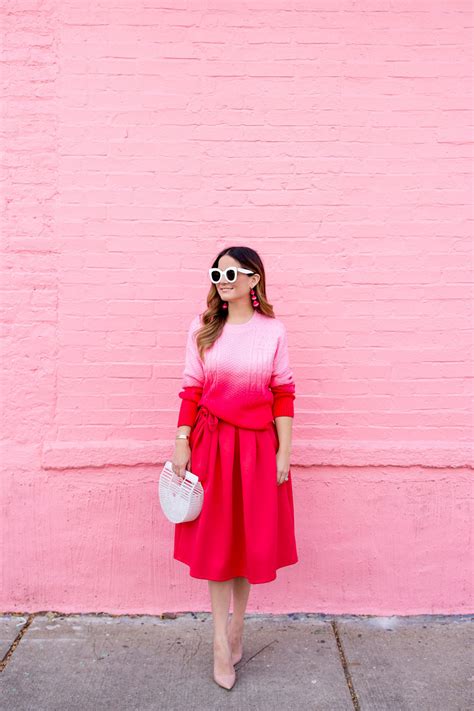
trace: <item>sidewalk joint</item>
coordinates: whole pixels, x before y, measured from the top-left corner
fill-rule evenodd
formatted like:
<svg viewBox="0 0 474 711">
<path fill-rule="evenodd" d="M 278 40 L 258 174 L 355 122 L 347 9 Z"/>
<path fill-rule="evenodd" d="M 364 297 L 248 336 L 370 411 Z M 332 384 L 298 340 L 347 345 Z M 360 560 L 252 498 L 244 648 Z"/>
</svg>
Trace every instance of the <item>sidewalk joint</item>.
<svg viewBox="0 0 474 711">
<path fill-rule="evenodd" d="M 336 641 L 339 653 L 339 655 L 343 669 L 346 681 L 351 697 L 354 709 L 354 711 L 360 711 L 360 704 L 354 687 L 343 647 L 342 641 L 340 637 L 336 620 L 332 619 L 331 621 L 331 625 Z"/>
<path fill-rule="evenodd" d="M 0 660 L 0 674 L 4 670 L 19 643 L 29 627 L 32 623 L 37 613 L 35 614 L 29 614 L 25 623 L 21 628 L 18 633 L 14 640 L 10 646 L 2 660 Z M 23 613 L 20 617 L 26 617 Z"/>
</svg>

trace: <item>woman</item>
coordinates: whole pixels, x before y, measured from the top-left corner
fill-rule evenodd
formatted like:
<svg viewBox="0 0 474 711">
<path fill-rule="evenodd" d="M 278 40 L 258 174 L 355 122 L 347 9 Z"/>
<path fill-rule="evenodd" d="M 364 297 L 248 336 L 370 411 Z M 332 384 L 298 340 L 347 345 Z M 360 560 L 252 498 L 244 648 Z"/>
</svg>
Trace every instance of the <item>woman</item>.
<svg viewBox="0 0 474 711">
<path fill-rule="evenodd" d="M 295 539 L 290 457 L 295 391 L 293 375 L 289 365 L 287 336 L 284 324 L 275 317 L 265 293 L 265 273 L 261 258 L 252 248 L 235 246 L 221 250 L 209 271 L 212 286 L 207 298 L 207 311 L 193 318 L 188 333 L 177 437 L 172 462 L 175 473 L 183 478 L 187 468 L 198 476 L 204 488 L 204 500 L 201 512 L 195 520 L 175 525 L 174 558 L 188 565 L 192 577 L 208 580 L 214 627 L 214 682 L 230 690 L 235 682 L 234 664 L 241 660 L 244 617 L 251 584 L 270 582 L 276 578 L 276 569 L 298 562 Z M 233 592 L 233 616 L 228 625 L 230 601 Z"/>
</svg>

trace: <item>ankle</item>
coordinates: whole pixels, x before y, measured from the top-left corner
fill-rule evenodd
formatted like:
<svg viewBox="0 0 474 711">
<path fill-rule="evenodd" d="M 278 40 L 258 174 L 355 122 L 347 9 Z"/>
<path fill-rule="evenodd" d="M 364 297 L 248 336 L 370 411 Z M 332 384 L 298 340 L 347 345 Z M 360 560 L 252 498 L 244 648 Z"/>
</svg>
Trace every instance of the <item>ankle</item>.
<svg viewBox="0 0 474 711">
<path fill-rule="evenodd" d="M 244 624 L 243 620 L 236 620 L 232 619 L 229 623 L 229 630 L 233 632 L 235 634 L 242 634 L 243 630 Z"/>
<path fill-rule="evenodd" d="M 214 647 L 221 648 L 227 648 L 228 646 L 228 638 L 226 633 L 222 634 L 214 634 L 213 641 Z"/>
</svg>

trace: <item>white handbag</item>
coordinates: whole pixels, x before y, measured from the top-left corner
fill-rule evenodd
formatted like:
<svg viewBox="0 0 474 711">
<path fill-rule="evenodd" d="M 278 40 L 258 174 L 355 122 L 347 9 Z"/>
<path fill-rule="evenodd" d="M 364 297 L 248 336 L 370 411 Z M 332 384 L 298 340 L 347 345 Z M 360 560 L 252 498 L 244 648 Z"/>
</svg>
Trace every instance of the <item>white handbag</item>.
<svg viewBox="0 0 474 711">
<path fill-rule="evenodd" d="M 169 521 L 173 523 L 180 523 L 193 520 L 198 516 L 202 508 L 204 494 L 204 490 L 199 480 L 198 476 L 185 469 L 185 475 L 184 479 L 175 474 L 170 461 L 166 461 L 160 475 L 159 484 L 159 498 L 162 510 Z"/>
</svg>

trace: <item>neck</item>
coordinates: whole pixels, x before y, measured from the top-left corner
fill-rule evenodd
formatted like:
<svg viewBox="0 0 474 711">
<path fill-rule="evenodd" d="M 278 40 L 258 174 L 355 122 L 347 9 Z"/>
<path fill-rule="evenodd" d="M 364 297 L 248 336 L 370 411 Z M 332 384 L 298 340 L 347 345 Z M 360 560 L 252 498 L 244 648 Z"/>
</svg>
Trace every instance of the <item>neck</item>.
<svg viewBox="0 0 474 711">
<path fill-rule="evenodd" d="M 247 299 L 243 301 L 228 302 L 228 319 L 233 322 L 243 322 L 247 321 L 251 318 L 254 311 L 254 307 L 250 305 Z"/>
</svg>

